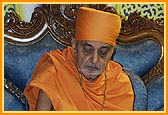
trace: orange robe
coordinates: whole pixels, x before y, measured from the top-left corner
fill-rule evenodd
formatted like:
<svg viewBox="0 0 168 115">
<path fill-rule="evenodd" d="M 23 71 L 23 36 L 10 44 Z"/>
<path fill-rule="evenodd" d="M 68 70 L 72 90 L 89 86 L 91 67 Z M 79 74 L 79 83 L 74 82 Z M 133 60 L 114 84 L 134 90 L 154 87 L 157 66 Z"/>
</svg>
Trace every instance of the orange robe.
<svg viewBox="0 0 168 115">
<path fill-rule="evenodd" d="M 29 110 L 35 110 L 36 103 L 38 99 L 39 88 L 44 91 L 51 101 L 55 110 L 62 111 L 91 111 L 89 110 L 97 111 L 102 110 L 102 106 L 104 98 L 105 80 L 105 74 L 107 75 L 106 90 L 106 97 L 104 109 L 106 111 L 114 111 L 133 110 L 134 95 L 131 83 L 128 76 L 122 71 L 122 67 L 117 63 L 110 60 L 104 72 L 94 81 L 90 82 L 83 76 L 83 89 L 81 88 L 79 74 L 75 65 L 75 61 L 71 46 L 62 51 L 58 50 L 54 50 L 50 52 L 43 55 L 38 64 L 33 74 L 32 79 L 25 89 L 24 93 L 28 100 L 29 106 Z"/>
</svg>

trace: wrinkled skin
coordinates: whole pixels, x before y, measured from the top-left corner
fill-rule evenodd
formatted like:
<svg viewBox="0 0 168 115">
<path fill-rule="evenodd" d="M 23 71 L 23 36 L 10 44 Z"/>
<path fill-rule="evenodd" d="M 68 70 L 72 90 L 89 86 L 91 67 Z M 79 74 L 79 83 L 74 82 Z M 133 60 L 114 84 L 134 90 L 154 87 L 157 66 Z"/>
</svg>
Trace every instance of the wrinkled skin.
<svg viewBox="0 0 168 115">
<path fill-rule="evenodd" d="M 113 53 L 113 49 L 115 49 L 110 45 L 105 43 L 94 41 L 78 41 L 74 39 L 72 41 L 72 45 L 74 52 L 76 61 L 76 65 L 78 69 L 78 71 L 84 75 L 89 81 L 94 81 L 105 69 L 109 60 L 110 60 Z"/>
</svg>

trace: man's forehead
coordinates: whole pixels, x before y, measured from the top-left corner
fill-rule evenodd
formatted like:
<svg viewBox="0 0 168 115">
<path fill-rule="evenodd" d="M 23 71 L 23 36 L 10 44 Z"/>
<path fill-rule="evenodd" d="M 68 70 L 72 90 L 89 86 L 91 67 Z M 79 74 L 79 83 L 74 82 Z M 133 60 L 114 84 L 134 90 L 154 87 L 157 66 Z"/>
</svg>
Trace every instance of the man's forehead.
<svg viewBox="0 0 168 115">
<path fill-rule="evenodd" d="M 109 44 L 97 41 L 93 41 L 85 40 L 80 40 L 80 43 L 84 45 L 94 46 L 92 47 L 96 46 L 99 47 L 97 46 L 102 47 L 113 47 Z"/>
</svg>

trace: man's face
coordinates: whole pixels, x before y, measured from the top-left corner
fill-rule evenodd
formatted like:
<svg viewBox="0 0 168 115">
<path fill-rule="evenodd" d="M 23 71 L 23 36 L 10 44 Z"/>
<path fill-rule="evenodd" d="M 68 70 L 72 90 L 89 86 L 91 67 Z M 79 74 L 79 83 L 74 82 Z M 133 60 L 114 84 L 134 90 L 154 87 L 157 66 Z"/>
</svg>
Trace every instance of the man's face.
<svg viewBox="0 0 168 115">
<path fill-rule="evenodd" d="M 100 42 L 92 41 L 74 41 L 76 42 L 72 42 L 72 47 L 74 44 L 75 48 L 74 53 L 75 53 L 76 63 L 79 71 L 90 81 L 92 81 L 96 79 L 105 69 L 109 60 L 111 59 L 111 56 L 113 52 L 113 47 L 111 45 Z"/>
</svg>

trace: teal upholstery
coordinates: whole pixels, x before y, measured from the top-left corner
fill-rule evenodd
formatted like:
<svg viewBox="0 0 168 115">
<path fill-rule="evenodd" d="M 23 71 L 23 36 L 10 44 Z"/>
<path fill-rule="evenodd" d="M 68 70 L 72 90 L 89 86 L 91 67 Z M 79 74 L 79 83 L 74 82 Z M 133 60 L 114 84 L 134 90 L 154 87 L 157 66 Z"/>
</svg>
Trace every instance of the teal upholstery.
<svg viewBox="0 0 168 115">
<path fill-rule="evenodd" d="M 26 107 L 21 103 L 19 99 L 18 99 L 13 95 L 10 93 L 5 89 L 4 92 L 4 110 L 7 111 L 22 111 L 26 110 Z"/>
<path fill-rule="evenodd" d="M 156 65 L 160 57 L 160 52 L 159 47 L 156 43 L 155 41 L 151 40 L 146 40 L 144 41 L 138 42 L 138 43 L 126 45 L 120 44 L 119 43 L 116 47 L 116 51 L 114 57 L 113 55 L 113 60 L 120 63 L 122 66 L 130 69 L 134 72 L 141 77 L 145 75 L 154 65 Z"/>
<path fill-rule="evenodd" d="M 149 82 L 146 87 L 147 87 L 148 97 L 148 110 L 153 111 L 157 111 L 155 110 L 162 111 L 164 110 L 164 76 L 159 76 L 161 77 L 158 77 Z"/>
<path fill-rule="evenodd" d="M 128 68 L 124 68 L 122 69 L 126 72 L 130 79 L 132 83 L 133 88 L 135 96 L 134 103 L 134 111 L 142 111 L 147 110 L 147 102 L 148 104 L 147 99 L 147 92 L 146 87 L 142 80 L 139 76 L 129 69 Z"/>
<path fill-rule="evenodd" d="M 51 50 L 58 49 L 63 49 L 65 46 L 62 45 L 57 42 L 53 39 L 51 37 L 48 33 L 41 41 L 31 45 L 22 46 L 12 45 L 14 44 L 5 43 L 4 58 L 4 73 L 5 77 L 11 81 L 22 90 L 24 90 L 25 87 L 28 80 L 30 79 L 34 69 L 38 61 L 42 55 L 42 54 Z"/>
</svg>

